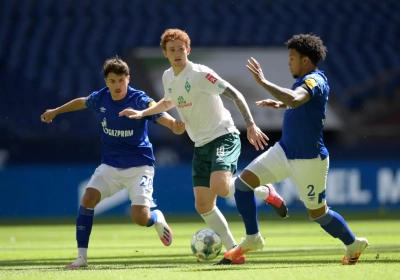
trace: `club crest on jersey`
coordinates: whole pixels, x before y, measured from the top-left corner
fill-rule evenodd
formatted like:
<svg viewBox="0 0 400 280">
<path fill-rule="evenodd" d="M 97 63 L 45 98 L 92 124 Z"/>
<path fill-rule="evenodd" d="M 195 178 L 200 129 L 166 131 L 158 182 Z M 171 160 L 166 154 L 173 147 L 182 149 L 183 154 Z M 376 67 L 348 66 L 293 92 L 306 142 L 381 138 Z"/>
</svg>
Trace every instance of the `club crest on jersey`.
<svg viewBox="0 0 400 280">
<path fill-rule="evenodd" d="M 100 111 L 101 113 L 105 113 L 106 109 L 107 108 L 101 107 L 100 106 Z"/>
<path fill-rule="evenodd" d="M 134 131 L 132 130 L 116 130 L 107 128 L 107 122 L 105 117 L 101 123 L 103 130 L 104 133 L 110 136 L 117 137 L 129 137 L 133 135 L 134 133 Z"/>
<path fill-rule="evenodd" d="M 185 84 L 185 89 L 187 92 L 188 94 L 190 92 L 191 86 L 187 80 Z"/>
<path fill-rule="evenodd" d="M 216 83 L 218 79 L 211 74 L 209 72 L 206 76 L 207 81 L 208 80 L 213 84 L 215 84 Z"/>
</svg>

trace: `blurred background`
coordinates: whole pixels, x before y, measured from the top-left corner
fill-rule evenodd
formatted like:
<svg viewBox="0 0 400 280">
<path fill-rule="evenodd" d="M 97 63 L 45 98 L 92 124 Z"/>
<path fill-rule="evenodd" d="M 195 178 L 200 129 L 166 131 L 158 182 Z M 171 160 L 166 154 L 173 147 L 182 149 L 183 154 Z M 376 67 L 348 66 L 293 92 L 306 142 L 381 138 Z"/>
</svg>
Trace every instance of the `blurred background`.
<svg viewBox="0 0 400 280">
<path fill-rule="evenodd" d="M 40 122 L 40 116 L 46 109 L 55 108 L 75 98 L 85 96 L 105 86 L 101 68 L 105 59 L 118 55 L 130 64 L 131 72 L 131 86 L 143 90 L 156 101 L 163 97 L 162 74 L 169 66 L 159 47 L 160 37 L 166 28 L 180 28 L 188 32 L 192 41 L 191 60 L 209 66 L 243 93 L 249 104 L 258 126 L 270 137 L 270 146 L 280 139 L 283 110 L 262 109 L 254 105 L 254 101 L 273 97 L 255 83 L 245 66 L 248 58 L 252 56 L 259 61 L 268 80 L 289 88 L 293 81 L 287 66 L 287 50 L 283 44 L 296 33 L 313 33 L 321 37 L 328 49 L 327 59 L 318 66 L 327 74 L 331 88 L 325 132 L 325 142 L 330 152 L 331 166 L 328 182 L 327 196 L 330 207 L 357 217 L 387 217 L 400 212 L 400 56 L 398 47 L 400 35 L 400 0 L 329 0 L 201 0 L 0 0 L 0 208 L 0 222 L 57 219 L 75 217 L 81 196 L 91 175 L 100 163 L 101 127 L 93 112 L 86 110 L 60 115 L 49 125 Z M 155 197 L 160 208 L 164 213 L 177 217 L 196 215 L 191 184 L 191 160 L 193 145 L 187 135 L 177 136 L 159 125 L 148 124 L 156 156 Z M 130 203 L 127 193 L 123 191 L 112 198 L 104 200 L 96 209 L 96 214 L 102 217 L 128 217 Z M 258 153 L 247 141 L 244 123 L 233 102 L 224 98 L 224 103 L 231 112 L 241 133 L 243 147 L 239 167 L 244 168 Z M 306 220 L 306 215 L 292 182 L 286 180 L 275 185 L 288 202 L 292 216 L 298 213 Z M 238 216 L 233 200 L 219 199 L 218 204 L 222 212 Z M 260 212 L 272 215 L 271 210 L 260 203 Z M 170 114 L 177 116 L 174 108 Z"/>
</svg>

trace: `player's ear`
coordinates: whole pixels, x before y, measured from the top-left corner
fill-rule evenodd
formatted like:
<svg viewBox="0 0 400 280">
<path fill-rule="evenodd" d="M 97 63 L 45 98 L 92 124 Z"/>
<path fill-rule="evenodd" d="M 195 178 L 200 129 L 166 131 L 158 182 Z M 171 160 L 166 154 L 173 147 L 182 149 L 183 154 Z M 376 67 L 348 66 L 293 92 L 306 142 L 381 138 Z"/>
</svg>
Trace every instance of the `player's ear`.
<svg viewBox="0 0 400 280">
<path fill-rule="evenodd" d="M 167 58 L 167 54 L 166 50 L 163 49 L 162 51 L 163 55 Z"/>
<path fill-rule="evenodd" d="M 127 78 L 128 84 L 130 80 L 130 75 L 127 75 L 126 80 Z"/>
<path fill-rule="evenodd" d="M 187 47 L 187 55 L 189 55 L 191 50 L 191 48 L 189 47 Z"/>
</svg>

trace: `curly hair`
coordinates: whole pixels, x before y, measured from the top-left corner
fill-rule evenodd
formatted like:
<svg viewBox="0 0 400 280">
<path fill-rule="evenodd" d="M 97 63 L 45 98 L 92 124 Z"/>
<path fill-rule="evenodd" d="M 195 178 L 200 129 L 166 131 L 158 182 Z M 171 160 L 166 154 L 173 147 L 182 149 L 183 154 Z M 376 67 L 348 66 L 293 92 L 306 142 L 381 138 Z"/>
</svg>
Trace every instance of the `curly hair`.
<svg viewBox="0 0 400 280">
<path fill-rule="evenodd" d="M 111 58 L 106 60 L 103 65 L 102 72 L 106 79 L 109 73 L 113 73 L 117 75 L 121 75 L 125 74 L 125 75 L 129 76 L 130 69 L 126 62 L 121 59 L 117 56 Z"/>
<path fill-rule="evenodd" d="M 307 56 L 311 60 L 314 65 L 317 65 L 320 60 L 325 60 L 326 56 L 327 50 L 326 46 L 324 46 L 323 42 L 319 37 L 312 34 L 298 34 L 300 35 L 295 35 L 284 44 L 289 48 L 287 49 L 294 49 L 302 55 Z"/>
<path fill-rule="evenodd" d="M 167 29 L 162 35 L 160 45 L 163 50 L 166 50 L 166 46 L 167 42 L 171 41 L 180 40 L 184 42 L 187 49 L 188 47 L 189 49 L 191 41 L 188 35 L 185 31 L 178 29 Z"/>
</svg>

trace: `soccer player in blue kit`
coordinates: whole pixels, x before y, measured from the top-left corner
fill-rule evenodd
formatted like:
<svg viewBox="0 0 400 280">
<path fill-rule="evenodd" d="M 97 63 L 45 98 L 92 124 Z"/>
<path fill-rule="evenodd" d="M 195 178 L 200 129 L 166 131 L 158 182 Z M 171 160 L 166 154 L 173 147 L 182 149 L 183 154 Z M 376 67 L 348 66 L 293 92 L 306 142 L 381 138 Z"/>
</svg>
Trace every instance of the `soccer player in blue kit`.
<svg viewBox="0 0 400 280">
<path fill-rule="evenodd" d="M 253 74 L 255 81 L 274 96 L 278 101 L 268 99 L 255 102 L 258 106 L 287 109 L 284 116 L 281 140 L 250 163 L 239 176 L 231 180 L 231 185 L 234 185 L 236 190 L 247 191 L 255 191 L 256 196 L 263 198 L 268 197 L 269 189 L 262 185 L 281 181 L 290 176 L 297 188 L 301 199 L 308 211 L 310 219 L 319 224 L 330 235 L 341 240 L 345 246 L 346 252 L 342 260 L 342 265 L 352 265 L 356 264 L 361 254 L 369 245 L 367 239 L 355 237 L 347 225 L 343 217 L 328 207 L 326 201 L 325 192 L 327 175 L 329 167 L 329 155 L 323 141 L 323 129 L 325 122 L 327 101 L 330 89 L 325 74 L 317 68 L 318 61 L 325 59 L 327 50 L 320 38 L 310 34 L 300 34 L 292 37 L 286 44 L 289 50 L 289 67 L 292 75 L 296 80 L 291 89 L 283 88 L 272 83 L 265 78 L 260 65 L 253 57 L 248 62 L 247 68 Z M 249 251 L 263 248 L 261 244 L 245 239 L 240 245 L 225 253 L 223 261 L 234 259 Z M 255 217 L 243 217 L 246 227 L 250 224 L 256 222 Z"/>
<path fill-rule="evenodd" d="M 154 226 L 163 244 L 168 247 L 172 242 L 172 232 L 160 210 L 150 210 L 151 207 L 155 207 L 152 196 L 153 190 L 154 162 L 153 149 L 148 137 L 148 120 L 159 123 L 169 128 L 176 134 L 181 134 L 185 132 L 185 125 L 181 122 L 176 120 L 166 113 L 154 115 L 138 120 L 132 120 L 124 116 L 120 117 L 119 112 L 127 108 L 132 108 L 138 110 L 143 110 L 154 105 L 154 101 L 143 92 L 128 86 L 130 77 L 128 65 L 118 57 L 114 57 L 105 61 L 102 71 L 107 86 L 85 97 L 75 99 L 55 109 L 47 110 L 41 117 L 42 122 L 50 123 L 59 114 L 89 108 L 95 111 L 102 125 L 102 156 L 101 165 L 96 169 L 89 182 L 82 198 L 76 225 L 76 236 L 78 248 L 78 258 L 65 268 L 87 267 L 87 250 L 92 227 L 95 206 L 102 200 L 113 195 L 124 188 L 128 190 L 131 202 L 131 212 L 132 218 L 138 225 L 147 227 Z"/>
</svg>

